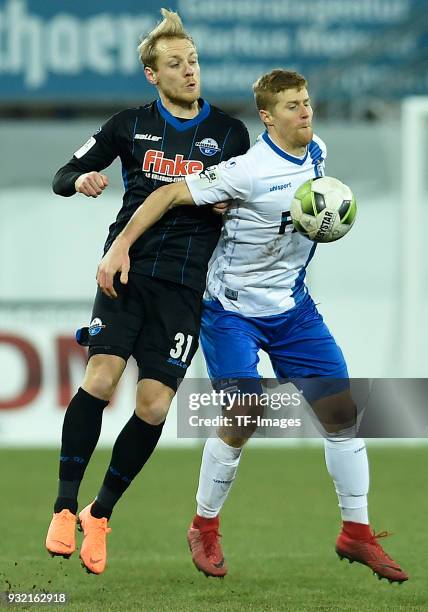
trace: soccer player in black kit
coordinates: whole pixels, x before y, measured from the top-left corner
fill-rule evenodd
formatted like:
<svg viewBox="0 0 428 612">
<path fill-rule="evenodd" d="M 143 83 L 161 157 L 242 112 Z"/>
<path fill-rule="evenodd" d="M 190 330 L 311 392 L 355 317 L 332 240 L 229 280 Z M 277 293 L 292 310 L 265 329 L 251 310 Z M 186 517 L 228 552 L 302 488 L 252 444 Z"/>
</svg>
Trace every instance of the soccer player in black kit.
<svg viewBox="0 0 428 612">
<path fill-rule="evenodd" d="M 83 383 L 71 401 L 64 418 L 60 458 L 58 494 L 45 545 L 50 554 L 68 558 L 76 549 L 75 530 L 77 520 L 84 535 L 79 558 L 87 571 L 97 574 L 103 573 L 106 563 L 106 536 L 109 531 L 108 520 L 116 503 L 149 458 L 156 446 L 179 379 L 184 376 L 198 345 L 201 302 L 209 259 L 220 235 L 221 217 L 213 211 L 184 206 L 172 210 L 134 245 L 131 253 L 132 271 L 126 286 L 117 279 L 114 286 L 117 299 L 110 299 L 98 289 L 89 327 L 82 330 L 80 342 L 89 345 L 89 357 Z M 125 191 L 122 206 L 115 221 L 110 227 L 104 254 L 144 199 L 158 187 L 247 151 L 249 144 L 248 132 L 242 122 L 229 116 L 200 98 L 199 66 L 195 46 L 176 13 L 162 9 L 163 21 L 139 44 L 139 53 L 146 77 L 158 90 L 159 98 L 146 106 L 120 112 L 112 117 L 76 152 L 71 160 L 57 172 L 53 182 L 54 192 L 67 197 L 79 192 L 95 198 L 108 186 L 108 178 L 100 172 L 120 156 Z M 77 499 L 80 483 L 100 435 L 102 416 L 131 355 L 135 358 L 139 369 L 135 411 L 117 438 L 103 483 L 95 501 L 84 508 L 77 519 Z"/>
</svg>

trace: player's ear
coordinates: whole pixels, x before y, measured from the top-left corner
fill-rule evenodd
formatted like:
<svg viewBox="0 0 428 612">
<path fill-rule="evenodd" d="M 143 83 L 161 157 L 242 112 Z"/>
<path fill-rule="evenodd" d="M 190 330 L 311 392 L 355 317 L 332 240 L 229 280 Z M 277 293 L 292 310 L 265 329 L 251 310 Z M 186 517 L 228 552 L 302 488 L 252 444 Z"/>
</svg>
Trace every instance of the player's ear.
<svg viewBox="0 0 428 612">
<path fill-rule="evenodd" d="M 269 111 L 262 109 L 259 110 L 259 115 L 261 120 L 266 126 L 270 126 L 273 125 L 272 121 L 272 117 Z"/>
<path fill-rule="evenodd" d="M 157 76 L 154 70 L 147 66 L 144 69 L 145 76 L 149 83 L 156 86 L 158 81 Z"/>
</svg>

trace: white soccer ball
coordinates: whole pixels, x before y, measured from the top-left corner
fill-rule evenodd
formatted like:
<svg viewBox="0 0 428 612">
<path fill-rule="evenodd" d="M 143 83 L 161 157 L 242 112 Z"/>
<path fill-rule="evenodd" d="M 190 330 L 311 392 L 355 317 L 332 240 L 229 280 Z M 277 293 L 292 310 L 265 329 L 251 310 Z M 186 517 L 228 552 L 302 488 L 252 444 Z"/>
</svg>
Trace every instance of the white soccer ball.
<svg viewBox="0 0 428 612">
<path fill-rule="evenodd" d="M 330 242 L 340 239 L 349 231 L 355 220 L 357 207 L 355 198 L 350 188 L 336 178 L 326 176 L 318 178 L 309 179 L 298 188 L 291 205 L 291 216 L 295 230 L 314 242 Z"/>
</svg>

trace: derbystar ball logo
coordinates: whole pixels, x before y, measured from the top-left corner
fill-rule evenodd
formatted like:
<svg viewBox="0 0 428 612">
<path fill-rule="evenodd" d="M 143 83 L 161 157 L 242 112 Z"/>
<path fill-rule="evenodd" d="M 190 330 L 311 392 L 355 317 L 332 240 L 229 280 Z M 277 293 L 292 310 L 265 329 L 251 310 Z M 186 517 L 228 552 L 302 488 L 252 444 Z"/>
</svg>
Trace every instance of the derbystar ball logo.
<svg viewBox="0 0 428 612">
<path fill-rule="evenodd" d="M 151 150 L 149 148 L 144 157 L 142 169 L 145 172 L 153 172 L 157 174 L 177 177 L 200 172 L 205 168 L 202 162 L 197 160 L 186 160 L 183 155 L 177 154 L 174 159 L 165 158 L 163 151 Z"/>
</svg>

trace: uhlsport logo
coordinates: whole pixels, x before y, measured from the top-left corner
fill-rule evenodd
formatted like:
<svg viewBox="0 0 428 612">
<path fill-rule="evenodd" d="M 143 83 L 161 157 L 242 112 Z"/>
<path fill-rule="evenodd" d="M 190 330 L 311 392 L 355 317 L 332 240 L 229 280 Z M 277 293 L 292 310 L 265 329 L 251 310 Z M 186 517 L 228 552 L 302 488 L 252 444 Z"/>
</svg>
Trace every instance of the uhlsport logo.
<svg viewBox="0 0 428 612">
<path fill-rule="evenodd" d="M 291 182 L 286 183 L 276 185 L 272 185 L 269 190 L 270 192 L 277 191 L 281 191 L 287 189 L 291 187 Z"/>
<path fill-rule="evenodd" d="M 205 138 L 201 141 L 195 143 L 195 146 L 199 148 L 200 152 L 204 155 L 208 156 L 212 156 L 216 154 L 216 153 L 220 151 L 218 144 L 214 139 L 210 138 Z"/>
<path fill-rule="evenodd" d="M 101 319 L 97 318 L 94 318 L 90 324 L 88 330 L 90 336 L 94 336 L 101 332 L 106 326 L 102 323 Z"/>
</svg>

